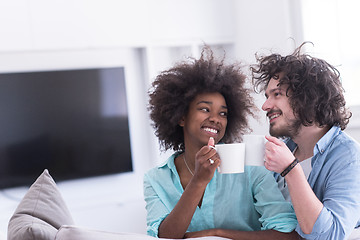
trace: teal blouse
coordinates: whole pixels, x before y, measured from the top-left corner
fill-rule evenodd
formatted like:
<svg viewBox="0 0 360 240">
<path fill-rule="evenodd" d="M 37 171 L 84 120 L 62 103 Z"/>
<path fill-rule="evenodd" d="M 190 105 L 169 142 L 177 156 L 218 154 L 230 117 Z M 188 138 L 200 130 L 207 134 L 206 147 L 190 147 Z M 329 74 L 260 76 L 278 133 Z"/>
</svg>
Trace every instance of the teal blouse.
<svg viewBox="0 0 360 240">
<path fill-rule="evenodd" d="M 267 170 L 263 167 L 255 166 L 245 166 L 245 172 L 234 174 L 221 174 L 216 171 L 212 179 L 207 186 L 205 191 L 201 208 L 197 207 L 188 229 L 191 232 L 215 228 L 220 228 L 246 231 L 263 230 L 273 229 L 282 232 L 290 232 L 294 230 L 297 224 L 297 220 L 294 212 L 291 203 L 285 201 L 276 183 L 272 173 Z M 173 209 L 180 198 L 184 190 L 181 184 L 180 179 L 173 160 L 181 153 L 175 153 L 163 164 L 148 171 L 144 176 L 144 197 L 146 202 L 147 218 L 147 234 L 153 236 L 157 237 L 159 225 Z"/>
</svg>

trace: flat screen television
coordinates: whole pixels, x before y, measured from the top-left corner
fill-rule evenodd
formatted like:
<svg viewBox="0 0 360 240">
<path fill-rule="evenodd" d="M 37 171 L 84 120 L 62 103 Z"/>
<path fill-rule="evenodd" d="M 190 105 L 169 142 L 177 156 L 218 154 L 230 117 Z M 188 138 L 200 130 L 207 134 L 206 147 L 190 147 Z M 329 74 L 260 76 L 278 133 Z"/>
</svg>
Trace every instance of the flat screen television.
<svg viewBox="0 0 360 240">
<path fill-rule="evenodd" d="M 56 181 L 66 180 L 119 173 L 132 171 L 132 163 L 124 70 L 123 66 L 114 68 L 72 69 L 67 70 L 0 73 L 0 189 L 31 185 L 44 169 L 48 169 Z"/>
</svg>

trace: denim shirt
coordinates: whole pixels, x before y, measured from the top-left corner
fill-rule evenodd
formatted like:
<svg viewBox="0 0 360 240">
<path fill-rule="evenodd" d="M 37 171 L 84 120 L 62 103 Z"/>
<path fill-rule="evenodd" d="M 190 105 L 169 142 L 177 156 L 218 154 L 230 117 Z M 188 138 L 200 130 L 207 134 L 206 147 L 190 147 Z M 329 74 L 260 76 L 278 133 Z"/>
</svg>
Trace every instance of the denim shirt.
<svg viewBox="0 0 360 240">
<path fill-rule="evenodd" d="M 311 160 L 312 170 L 308 178 L 308 182 L 318 199 L 323 203 L 323 207 L 310 234 L 303 233 L 298 223 L 296 230 L 304 239 L 331 239 L 336 240 L 348 238 L 355 227 L 360 226 L 360 145 L 337 126 L 333 126 L 316 144 L 313 151 L 313 156 Z M 286 143 L 291 151 L 297 146 L 291 139 L 287 139 Z M 277 172 L 274 175 L 277 181 L 281 181 L 281 177 Z M 280 188 L 285 186 L 278 185 Z"/>
<path fill-rule="evenodd" d="M 294 230 L 297 224 L 296 217 L 290 202 L 286 201 L 279 190 L 271 172 L 260 166 L 245 166 L 245 172 L 233 174 L 221 174 L 216 170 L 212 179 L 208 184 L 205 190 L 201 207 L 197 207 L 194 214 L 188 229 L 191 232 L 215 228 L 221 228 L 248 231 L 273 229 L 282 232 L 290 232 Z M 176 205 L 184 191 L 174 163 L 174 158 L 180 153 L 175 153 L 163 164 L 148 171 L 144 176 L 144 197 L 146 202 L 147 216 L 147 235 L 158 237 L 158 229 L 161 223 L 168 215 Z"/>
</svg>

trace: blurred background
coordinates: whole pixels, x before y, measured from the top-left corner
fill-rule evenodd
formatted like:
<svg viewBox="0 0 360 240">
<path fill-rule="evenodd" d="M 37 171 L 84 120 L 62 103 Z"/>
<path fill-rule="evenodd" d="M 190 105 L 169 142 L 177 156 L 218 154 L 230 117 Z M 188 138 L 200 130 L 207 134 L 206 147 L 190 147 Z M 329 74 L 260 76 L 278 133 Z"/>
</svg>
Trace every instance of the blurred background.
<svg viewBox="0 0 360 240">
<path fill-rule="evenodd" d="M 360 2 L 356 0 L 145 0 L 31 0 L 0 0 L 0 73 L 32 71 L 48 71 L 69 69 L 123 67 L 126 85 L 128 120 L 130 135 L 132 163 L 132 171 L 119 174 L 59 182 L 58 185 L 67 203 L 75 221 L 78 225 L 116 232 L 120 231 L 145 233 L 145 220 L 146 214 L 142 197 L 142 177 L 145 171 L 166 159 L 170 153 L 159 152 L 159 146 L 151 128 L 147 110 L 147 92 L 155 76 L 161 71 L 190 56 L 198 57 L 204 44 L 210 45 L 220 57 L 226 52 L 227 61 L 240 61 L 244 66 L 244 71 L 248 71 L 249 65 L 255 63 L 255 54 L 268 54 L 272 52 L 289 54 L 304 41 L 311 41 L 314 45 L 308 44 L 305 49 L 311 55 L 323 58 L 340 70 L 348 106 L 354 113 L 346 132 L 360 141 L 360 98 L 358 92 L 360 85 L 358 78 L 360 71 L 360 31 L 357 27 L 360 22 L 359 10 Z M 26 186 L 0 190 L 0 232 L 6 234 L 8 221 L 17 205 L 27 190 Z M 259 120 L 251 119 L 251 125 L 254 134 L 267 134 L 268 125 L 263 112 L 259 110 Z M 264 100 L 264 95 L 254 95 L 259 108 Z"/>
</svg>

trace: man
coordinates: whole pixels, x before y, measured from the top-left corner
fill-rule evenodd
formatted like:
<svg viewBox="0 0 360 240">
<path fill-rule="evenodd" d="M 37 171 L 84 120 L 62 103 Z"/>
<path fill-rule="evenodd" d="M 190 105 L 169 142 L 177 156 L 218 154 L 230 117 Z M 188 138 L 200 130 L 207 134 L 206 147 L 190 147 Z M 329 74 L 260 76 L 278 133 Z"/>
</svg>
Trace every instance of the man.
<svg viewBox="0 0 360 240">
<path fill-rule="evenodd" d="M 345 106 L 345 100 L 338 70 L 323 60 L 300 53 L 303 43 L 293 54 L 286 56 L 274 54 L 257 58 L 258 65 L 251 67 L 253 79 L 256 91 L 265 91 L 266 100 L 261 108 L 267 113 L 270 125 L 270 135 L 267 139 L 265 154 L 265 167 L 269 170 L 275 172 L 275 177 L 284 196 L 292 202 L 298 221 L 296 229 L 300 236 L 307 239 L 347 239 L 355 227 L 360 226 L 360 144 L 343 132 L 349 121 L 351 114 Z"/>
</svg>

